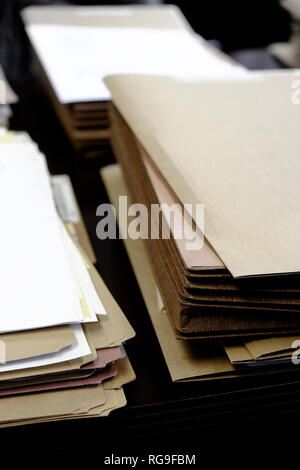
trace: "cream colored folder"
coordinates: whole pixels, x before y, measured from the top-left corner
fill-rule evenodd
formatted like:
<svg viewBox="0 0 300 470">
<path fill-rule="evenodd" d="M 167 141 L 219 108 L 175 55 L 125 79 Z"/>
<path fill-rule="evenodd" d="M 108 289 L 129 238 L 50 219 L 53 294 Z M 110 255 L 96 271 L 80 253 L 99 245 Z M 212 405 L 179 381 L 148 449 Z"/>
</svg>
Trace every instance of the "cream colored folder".
<svg viewBox="0 0 300 470">
<path fill-rule="evenodd" d="M 4 342 L 5 346 L 5 358 L 6 362 L 15 361 L 19 360 L 56 352 L 74 343 L 76 338 L 70 325 L 65 325 L 56 327 L 34 330 L 22 331 L 14 333 L 0 334 L 0 341 Z"/>
<path fill-rule="evenodd" d="M 38 393 L 1 398 L 0 423 L 0 427 L 4 427 L 48 421 L 55 421 L 69 419 L 106 416 L 113 410 L 126 405 L 126 399 L 122 387 L 135 379 L 135 375 L 129 360 L 126 358 L 115 361 L 119 372 L 113 379 L 107 381 L 100 385 L 80 388 Z"/>
<path fill-rule="evenodd" d="M 249 78 L 249 74 L 242 80 L 227 81 L 191 82 L 162 77 L 124 75 L 109 76 L 105 81 L 112 95 L 113 101 L 181 202 L 188 204 L 205 203 L 205 236 L 234 277 L 300 273 L 300 252 L 298 248 L 300 236 L 300 184 L 300 136 L 298 126 L 300 119 L 300 107 L 292 103 L 292 83 L 298 76 L 294 74 L 269 75 L 259 74 Z"/>
<path fill-rule="evenodd" d="M 277 337 L 246 341 L 239 344 L 225 344 L 224 348 L 231 362 L 237 364 L 267 361 L 268 360 L 289 359 L 291 360 L 293 353 L 297 353 L 297 348 L 299 348 L 300 336 L 286 336 L 284 337 Z"/>
<path fill-rule="evenodd" d="M 235 367 L 229 359 L 220 343 L 208 344 L 202 341 L 190 340 L 178 340 L 163 307 L 143 240 L 139 239 L 135 240 L 127 239 L 123 240 L 139 285 L 166 362 L 173 381 L 209 380 L 239 377 L 246 375 L 267 373 L 265 371 L 245 369 L 241 370 Z M 111 165 L 101 169 L 101 176 L 105 184 L 111 202 L 118 212 L 118 199 L 120 195 L 129 195 L 119 165 Z M 272 373 L 277 371 L 270 368 L 268 372 Z"/>
</svg>

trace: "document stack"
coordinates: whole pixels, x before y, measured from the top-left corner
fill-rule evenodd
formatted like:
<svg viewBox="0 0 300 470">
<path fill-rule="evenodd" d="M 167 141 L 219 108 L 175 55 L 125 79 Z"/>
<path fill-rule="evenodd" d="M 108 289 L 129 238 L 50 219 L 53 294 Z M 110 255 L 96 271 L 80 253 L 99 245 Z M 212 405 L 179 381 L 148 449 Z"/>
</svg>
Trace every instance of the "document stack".
<svg viewBox="0 0 300 470">
<path fill-rule="evenodd" d="M 29 7 L 23 10 L 22 17 L 38 63 L 40 74 L 48 94 L 71 142 L 77 151 L 87 157 L 103 156 L 111 152 L 109 142 L 110 132 L 108 118 L 108 106 L 111 95 L 103 82 L 104 75 L 115 73 L 138 73 L 168 75 L 218 75 L 221 68 L 224 75 L 231 73 L 232 66 L 221 60 L 205 41 L 194 33 L 179 9 L 171 5 L 151 6 L 147 4 L 137 6 L 99 7 L 44 6 L 38 7 Z M 243 74 L 243 69 L 236 66 L 239 71 Z"/>
<path fill-rule="evenodd" d="M 12 113 L 10 105 L 17 102 L 18 98 L 14 92 L 11 88 L 7 81 L 1 65 L 0 66 L 0 131 L 3 127 L 3 134 L 9 125 L 9 118 L 11 117 Z"/>
<path fill-rule="evenodd" d="M 300 254 L 297 248 L 300 234 L 299 202 L 300 198 L 299 178 L 300 174 L 299 158 L 300 142 L 297 126 L 300 116 L 300 108 L 292 104 L 290 92 L 294 74 L 268 74 L 249 75 L 231 80 L 188 81 L 167 77 L 135 75 L 111 75 L 105 81 L 112 95 L 113 105 L 111 112 L 113 149 L 120 164 L 107 167 L 100 171 L 109 195 L 118 210 L 119 195 L 128 195 L 130 201 L 147 207 L 148 231 L 137 240 L 123 237 L 155 330 L 173 381 L 210 381 L 216 379 L 245 379 L 251 391 L 258 387 L 259 376 L 272 377 L 274 387 L 281 384 L 287 387 L 299 385 L 300 295 Z M 185 232 L 181 238 L 176 238 L 176 217 L 170 218 L 162 206 L 173 207 L 175 203 L 178 207 L 204 205 L 204 223 L 199 223 L 192 210 L 184 216 L 193 229 L 193 242 L 203 239 L 200 248 L 190 248 L 191 239 Z M 151 237 L 152 207 L 159 204 L 162 209 L 159 237 Z M 264 385 L 262 393 L 270 393 L 270 387 Z M 163 235 L 166 225 L 169 230 L 169 237 Z"/>
<path fill-rule="evenodd" d="M 124 348 L 123 343 L 134 336 L 134 332 L 93 265 L 94 254 L 88 239 L 69 179 L 66 175 L 49 176 L 45 158 L 26 134 L 9 132 L 0 138 L 1 246 L 1 265 L 0 270 L 1 288 L 0 355 L 0 427 L 48 421 L 106 416 L 112 411 L 127 404 L 122 385 L 136 379 Z"/>
</svg>

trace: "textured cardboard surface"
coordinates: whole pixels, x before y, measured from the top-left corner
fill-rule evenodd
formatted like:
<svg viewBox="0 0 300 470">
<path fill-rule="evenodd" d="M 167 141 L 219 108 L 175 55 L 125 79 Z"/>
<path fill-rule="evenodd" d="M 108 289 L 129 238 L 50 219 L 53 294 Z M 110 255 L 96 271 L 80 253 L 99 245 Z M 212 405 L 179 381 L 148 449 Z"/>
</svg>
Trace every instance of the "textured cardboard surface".
<svg viewBox="0 0 300 470">
<path fill-rule="evenodd" d="M 208 344 L 202 341 L 187 340 L 183 341 L 176 339 L 175 333 L 164 309 L 161 309 L 161 303 L 158 299 L 157 287 L 145 246 L 142 240 L 125 239 L 124 243 L 126 248 L 141 290 L 154 328 L 161 347 L 173 381 L 200 380 L 208 380 L 241 377 L 245 375 L 253 376 L 266 373 L 276 373 L 276 370 L 263 371 L 255 370 L 241 370 L 234 367 L 226 355 L 220 343 L 214 343 Z M 117 209 L 119 195 L 129 195 L 120 167 L 116 165 L 111 165 L 101 170 L 101 174 L 111 201 Z"/>
<path fill-rule="evenodd" d="M 187 297 L 183 291 L 183 285 L 187 283 L 178 261 L 178 257 L 172 255 L 168 248 L 170 240 L 153 240 L 149 238 L 145 241 L 154 269 L 156 280 L 160 288 L 169 315 L 174 323 L 180 337 L 200 337 L 213 338 L 259 336 L 289 333 L 299 329 L 299 313 L 285 305 L 279 294 L 260 291 L 255 292 L 249 302 L 249 290 L 239 291 L 237 287 L 231 292 L 220 287 L 211 292 L 207 291 L 207 284 L 197 283 L 197 295 Z M 112 142 L 116 156 L 123 168 L 125 178 L 134 202 L 142 202 L 149 208 L 151 203 L 158 203 L 141 160 L 140 151 L 133 134 L 119 114 L 112 109 L 111 115 L 112 129 Z M 273 301 L 272 307 L 266 302 L 260 301 L 264 294 Z M 198 295 L 203 289 L 202 297 Z M 299 305 L 295 304 L 299 311 Z"/>
<path fill-rule="evenodd" d="M 298 203 L 300 199 L 299 174 L 300 170 L 299 159 L 300 141 L 296 126 L 300 116 L 300 108 L 291 103 L 291 85 L 296 76 L 286 74 L 274 77 L 270 74 L 253 80 L 218 82 L 188 82 L 161 77 L 139 76 L 109 76 L 105 81 L 112 94 L 113 101 L 147 151 L 182 203 L 204 203 L 206 208 L 205 235 L 217 253 L 234 277 L 265 275 L 300 272 L 300 255 L 296 248 L 300 233 L 300 221 L 298 215 Z"/>
</svg>

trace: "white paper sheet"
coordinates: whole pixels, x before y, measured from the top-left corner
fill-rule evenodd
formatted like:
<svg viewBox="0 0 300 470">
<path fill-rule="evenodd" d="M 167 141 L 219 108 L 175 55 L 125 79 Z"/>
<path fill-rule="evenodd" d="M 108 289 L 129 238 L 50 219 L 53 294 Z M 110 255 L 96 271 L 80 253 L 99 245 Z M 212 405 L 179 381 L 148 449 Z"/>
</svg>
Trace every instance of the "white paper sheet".
<svg viewBox="0 0 300 470">
<path fill-rule="evenodd" d="M 5 372 L 49 365 L 71 360 L 88 355 L 91 353 L 89 346 L 83 331 L 81 325 L 71 325 L 75 336 L 75 342 L 71 345 L 64 348 L 57 352 L 34 357 L 10 362 L 5 364 L 0 364 L 0 373 Z"/>
<path fill-rule="evenodd" d="M 106 311 L 97 293 L 84 262 L 83 258 L 74 244 L 70 236 L 62 223 L 61 224 L 63 235 L 64 242 L 68 253 L 75 277 L 77 284 L 80 297 L 85 301 L 89 311 L 91 321 L 98 321 L 96 315 L 106 315 Z"/>
<path fill-rule="evenodd" d="M 110 28 L 40 24 L 27 25 L 26 30 L 59 100 L 63 103 L 85 101 L 110 100 L 110 94 L 102 80 L 107 75 L 118 73 L 156 74 L 185 78 L 208 78 L 215 77 L 222 78 L 246 74 L 245 70 L 221 59 L 207 48 L 204 41 L 196 35 L 183 30 L 178 30 L 131 28 Z"/>
<path fill-rule="evenodd" d="M 52 196 L 48 172 L 44 158 L 38 151 L 36 145 L 29 143 L 1 143 L 0 148 L 0 301 L 0 332 L 18 331 L 68 323 L 78 323 L 85 321 L 74 282 L 70 264 L 66 252 Z"/>
</svg>

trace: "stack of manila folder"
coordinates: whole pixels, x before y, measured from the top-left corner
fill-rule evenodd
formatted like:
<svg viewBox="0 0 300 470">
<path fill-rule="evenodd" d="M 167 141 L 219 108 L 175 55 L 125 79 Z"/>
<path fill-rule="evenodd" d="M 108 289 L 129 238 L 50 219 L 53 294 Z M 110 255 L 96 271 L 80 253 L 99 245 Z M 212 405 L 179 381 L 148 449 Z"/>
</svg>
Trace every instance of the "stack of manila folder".
<svg viewBox="0 0 300 470">
<path fill-rule="evenodd" d="M 289 92 L 296 75 L 292 72 L 279 74 L 250 74 L 246 77 L 223 81 L 189 81 L 157 76 L 118 75 L 105 78 L 115 105 L 111 107 L 112 143 L 115 154 L 121 166 L 115 165 L 104 168 L 101 173 L 111 199 L 117 208 L 120 195 L 127 195 L 132 203 L 143 203 L 150 210 L 151 204 L 205 204 L 205 238 L 190 216 L 196 236 L 203 237 L 202 249 L 188 251 L 183 239 L 175 239 L 175 222 L 169 220 L 163 212 L 162 221 L 169 226 L 171 236 L 167 238 L 136 240 L 124 240 L 173 381 L 192 381 L 249 377 L 254 387 L 259 375 L 274 376 L 277 383 L 298 382 L 298 356 L 300 321 L 299 271 L 300 261 L 297 243 L 300 233 L 298 212 L 299 190 L 299 165 L 298 156 L 300 144 L 296 130 L 300 109 L 291 103 Z"/>
</svg>

